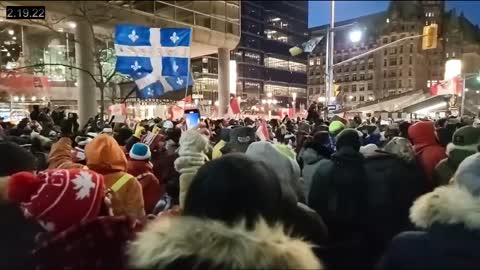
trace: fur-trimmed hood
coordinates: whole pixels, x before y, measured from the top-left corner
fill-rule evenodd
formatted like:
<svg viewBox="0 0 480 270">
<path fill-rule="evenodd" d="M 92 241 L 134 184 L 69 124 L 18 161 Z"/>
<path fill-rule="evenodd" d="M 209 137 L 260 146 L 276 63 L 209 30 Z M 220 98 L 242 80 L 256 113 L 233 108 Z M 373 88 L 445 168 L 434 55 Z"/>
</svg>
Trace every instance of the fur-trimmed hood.
<svg viewBox="0 0 480 270">
<path fill-rule="evenodd" d="M 252 231 L 247 231 L 243 223 L 233 227 L 229 227 L 220 222 L 192 217 L 164 217 L 150 224 L 128 248 L 130 267 L 137 269 L 164 269 L 176 262 L 186 260 L 190 265 L 189 269 L 194 269 L 200 265 L 208 265 L 212 268 L 219 269 L 321 269 L 321 264 L 312 252 L 310 245 L 299 239 L 292 238 L 284 234 L 283 229 L 279 226 L 272 228 L 262 221 L 258 222 Z"/>
<path fill-rule="evenodd" d="M 480 198 L 475 197 L 465 189 L 455 184 L 450 184 L 452 185 L 440 187 L 431 192 L 424 195 L 417 199 L 410 210 L 410 220 L 418 227 L 424 229 L 428 229 L 434 224 L 452 225 L 463 224 L 467 229 L 474 230 L 480 230 Z"/>
</svg>

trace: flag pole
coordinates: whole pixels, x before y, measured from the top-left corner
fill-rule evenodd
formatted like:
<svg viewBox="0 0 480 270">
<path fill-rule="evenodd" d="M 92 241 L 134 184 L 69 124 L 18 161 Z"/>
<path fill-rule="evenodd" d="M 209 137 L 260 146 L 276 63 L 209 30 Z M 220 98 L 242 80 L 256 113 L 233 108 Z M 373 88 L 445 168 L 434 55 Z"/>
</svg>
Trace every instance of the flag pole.
<svg viewBox="0 0 480 270">
<path fill-rule="evenodd" d="M 188 91 L 189 83 L 191 72 L 190 68 L 191 62 L 191 49 L 193 32 L 193 28 L 190 27 L 190 39 L 189 46 L 190 46 L 188 62 L 187 69 L 187 74 L 185 91 L 184 104 L 184 108 L 183 108 L 185 111 L 187 99 L 186 101 L 186 99 L 188 95 Z M 193 84 L 192 86 L 192 92 L 193 90 Z"/>
</svg>

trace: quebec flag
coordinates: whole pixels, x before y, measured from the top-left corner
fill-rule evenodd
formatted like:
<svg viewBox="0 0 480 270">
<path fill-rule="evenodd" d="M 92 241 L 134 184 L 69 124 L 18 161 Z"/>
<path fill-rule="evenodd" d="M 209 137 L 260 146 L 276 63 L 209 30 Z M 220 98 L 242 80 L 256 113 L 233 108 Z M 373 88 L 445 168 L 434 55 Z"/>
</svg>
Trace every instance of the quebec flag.
<svg viewBox="0 0 480 270">
<path fill-rule="evenodd" d="M 129 25 L 117 25 L 115 33 L 115 49 L 117 58 L 116 67 L 117 71 L 123 74 L 130 75 L 135 81 L 139 90 L 137 93 L 137 97 L 145 99 L 154 98 L 161 96 L 167 92 L 181 90 L 189 86 L 193 85 L 193 78 L 189 69 L 189 63 L 192 32 L 192 28 L 152 28 L 143 26 Z"/>
</svg>

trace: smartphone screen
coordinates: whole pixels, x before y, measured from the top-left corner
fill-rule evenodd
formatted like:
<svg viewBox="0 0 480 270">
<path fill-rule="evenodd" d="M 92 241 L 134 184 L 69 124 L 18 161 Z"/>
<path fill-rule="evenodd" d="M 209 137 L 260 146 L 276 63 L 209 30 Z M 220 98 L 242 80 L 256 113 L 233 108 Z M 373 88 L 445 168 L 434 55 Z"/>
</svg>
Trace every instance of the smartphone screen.
<svg viewBox="0 0 480 270">
<path fill-rule="evenodd" d="M 190 110 L 185 110 L 184 115 L 186 120 L 187 128 L 190 129 L 196 126 L 200 123 L 200 113 L 198 109 L 188 109 Z"/>
</svg>

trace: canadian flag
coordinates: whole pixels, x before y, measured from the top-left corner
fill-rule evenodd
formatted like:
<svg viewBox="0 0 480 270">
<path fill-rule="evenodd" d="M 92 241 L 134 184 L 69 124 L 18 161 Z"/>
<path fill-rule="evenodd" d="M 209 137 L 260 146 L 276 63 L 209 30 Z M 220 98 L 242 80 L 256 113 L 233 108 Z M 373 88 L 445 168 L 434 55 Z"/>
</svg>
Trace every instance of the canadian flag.
<svg viewBox="0 0 480 270">
<path fill-rule="evenodd" d="M 462 93 L 463 86 L 462 84 L 462 80 L 460 76 L 457 76 L 449 80 L 441 81 L 440 83 L 433 85 L 430 89 L 431 95 L 435 96 L 438 95 L 444 95 L 453 94 L 457 95 L 461 93 Z"/>
<path fill-rule="evenodd" d="M 259 127 L 258 128 L 256 132 L 256 134 L 259 138 L 261 141 L 265 141 L 270 140 L 270 138 L 266 122 L 265 120 L 262 120 Z"/>
</svg>

